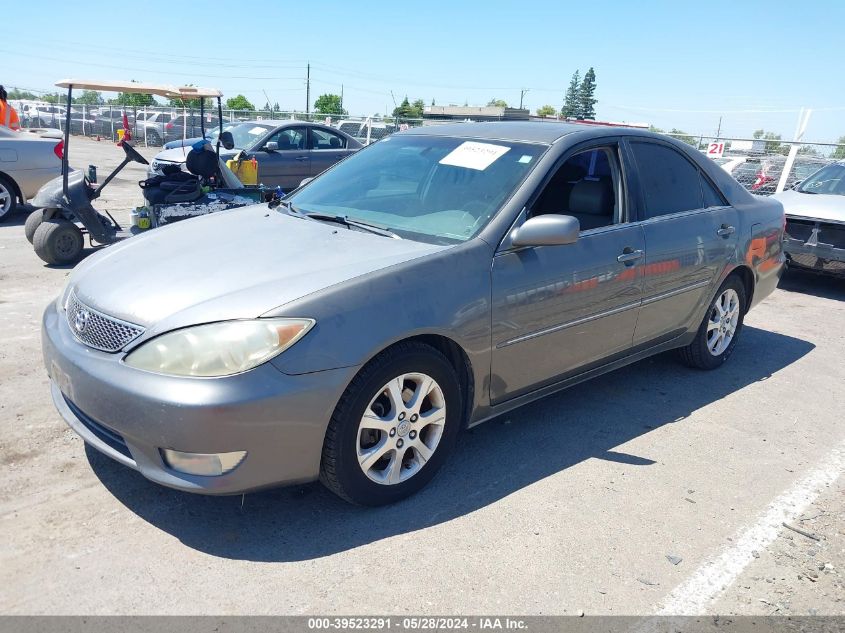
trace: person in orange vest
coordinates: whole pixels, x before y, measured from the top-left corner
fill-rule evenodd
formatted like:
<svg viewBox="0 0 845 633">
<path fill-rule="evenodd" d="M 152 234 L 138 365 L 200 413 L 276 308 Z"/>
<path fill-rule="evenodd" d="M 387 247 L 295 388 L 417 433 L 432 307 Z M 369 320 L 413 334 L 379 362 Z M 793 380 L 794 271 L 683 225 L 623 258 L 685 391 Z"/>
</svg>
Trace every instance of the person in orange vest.
<svg viewBox="0 0 845 633">
<path fill-rule="evenodd" d="M 18 115 L 16 111 L 7 101 L 7 92 L 1 84 L 0 87 L 0 126 L 3 126 L 15 131 L 20 131 L 20 125 Z"/>
</svg>

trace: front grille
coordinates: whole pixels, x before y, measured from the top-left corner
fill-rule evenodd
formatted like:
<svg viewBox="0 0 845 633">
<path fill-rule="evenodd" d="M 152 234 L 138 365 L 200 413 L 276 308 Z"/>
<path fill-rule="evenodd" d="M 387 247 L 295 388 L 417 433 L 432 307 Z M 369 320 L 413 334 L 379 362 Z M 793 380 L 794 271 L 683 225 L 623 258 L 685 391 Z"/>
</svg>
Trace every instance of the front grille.
<svg viewBox="0 0 845 633">
<path fill-rule="evenodd" d="M 819 241 L 826 244 L 831 244 L 836 248 L 845 249 L 845 226 L 828 224 L 822 224 L 820 230 L 819 237 Z"/>
<path fill-rule="evenodd" d="M 75 337 L 87 346 L 110 353 L 117 352 L 129 343 L 143 334 L 144 328 L 103 314 L 87 306 L 77 299 L 75 293 L 71 292 L 68 300 L 66 314 L 68 324 L 71 331 Z"/>
<path fill-rule="evenodd" d="M 814 221 L 794 220 L 787 220 L 786 227 L 786 233 L 791 237 L 805 242 L 810 238 L 812 231 L 816 224 Z"/>
<path fill-rule="evenodd" d="M 80 422 L 93 434 L 102 442 L 129 459 L 133 459 L 124 438 L 117 432 L 101 424 L 83 412 L 72 402 L 66 397 L 64 397 L 65 402 Z"/>
</svg>

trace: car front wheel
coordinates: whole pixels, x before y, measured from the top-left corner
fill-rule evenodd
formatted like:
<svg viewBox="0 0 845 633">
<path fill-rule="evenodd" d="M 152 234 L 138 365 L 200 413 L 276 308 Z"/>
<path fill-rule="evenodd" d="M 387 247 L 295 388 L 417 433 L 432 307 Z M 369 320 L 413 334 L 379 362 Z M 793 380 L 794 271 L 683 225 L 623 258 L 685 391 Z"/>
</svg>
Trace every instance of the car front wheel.
<svg viewBox="0 0 845 633">
<path fill-rule="evenodd" d="M 0 222 L 9 217 L 15 212 L 17 206 L 17 197 L 16 190 L 10 180 L 4 176 L 0 175 Z"/>
<path fill-rule="evenodd" d="M 418 491 L 432 479 L 453 448 L 461 419 L 462 400 L 455 372 L 447 359 L 437 350 L 421 343 L 410 342 L 397 345 L 378 356 L 361 370 L 341 397 L 330 422 L 324 444 L 321 465 L 321 480 L 329 489 L 350 502 L 373 506 L 395 502 Z"/>
<path fill-rule="evenodd" d="M 731 355 L 736 344 L 743 325 L 743 321 L 746 308 L 746 294 L 744 285 L 738 277 L 732 275 L 723 283 L 710 305 L 703 321 L 700 326 L 695 339 L 687 346 L 680 350 L 681 358 L 688 366 L 701 369 L 714 369 L 722 365 Z"/>
</svg>

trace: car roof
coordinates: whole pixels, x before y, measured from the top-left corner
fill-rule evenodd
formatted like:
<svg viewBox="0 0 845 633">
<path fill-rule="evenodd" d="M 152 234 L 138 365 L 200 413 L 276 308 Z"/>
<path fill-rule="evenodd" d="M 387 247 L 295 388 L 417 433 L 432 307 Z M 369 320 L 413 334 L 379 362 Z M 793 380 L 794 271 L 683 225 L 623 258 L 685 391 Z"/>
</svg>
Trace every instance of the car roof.
<svg viewBox="0 0 845 633">
<path fill-rule="evenodd" d="M 591 132 L 593 136 L 616 136 L 622 133 L 655 138 L 665 138 L 660 135 L 643 129 L 580 123 L 533 121 L 498 121 L 494 122 L 467 122 L 426 125 L 399 132 L 399 134 L 485 138 L 522 142 L 550 144 L 567 135 L 578 132 Z"/>
</svg>

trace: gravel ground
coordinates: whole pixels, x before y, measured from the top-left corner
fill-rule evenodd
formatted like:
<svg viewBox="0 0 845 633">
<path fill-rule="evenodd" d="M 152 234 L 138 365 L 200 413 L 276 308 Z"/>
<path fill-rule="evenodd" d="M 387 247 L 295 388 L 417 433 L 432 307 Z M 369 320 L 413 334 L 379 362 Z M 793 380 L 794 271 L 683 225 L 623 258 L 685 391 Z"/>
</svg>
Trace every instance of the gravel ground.
<svg viewBox="0 0 845 633">
<path fill-rule="evenodd" d="M 372 613 L 650 614 L 665 609 L 706 613 L 845 615 L 845 482 L 840 475 L 845 451 L 845 389 L 845 282 L 790 272 L 777 292 L 751 312 L 733 358 L 717 372 L 684 369 L 670 354 L 649 359 L 518 410 L 463 435 L 451 461 L 429 488 L 408 501 L 376 510 L 348 506 L 315 484 L 225 499 L 195 496 L 162 488 L 87 448 L 53 410 L 40 354 L 39 321 L 44 306 L 58 294 L 69 270 L 44 266 L 23 237 L 23 214 L 0 225 L 0 504 L 0 612 L 19 614 L 291 614 Z M 101 204 L 124 222 L 141 197 L 135 183 L 145 172 L 134 164 L 106 191 Z M 72 163 L 79 168 L 96 162 L 101 177 L 123 157 L 111 143 L 73 139 Z M 808 537 L 780 525 L 757 529 L 783 507 L 785 522 L 812 535 Z"/>
</svg>

